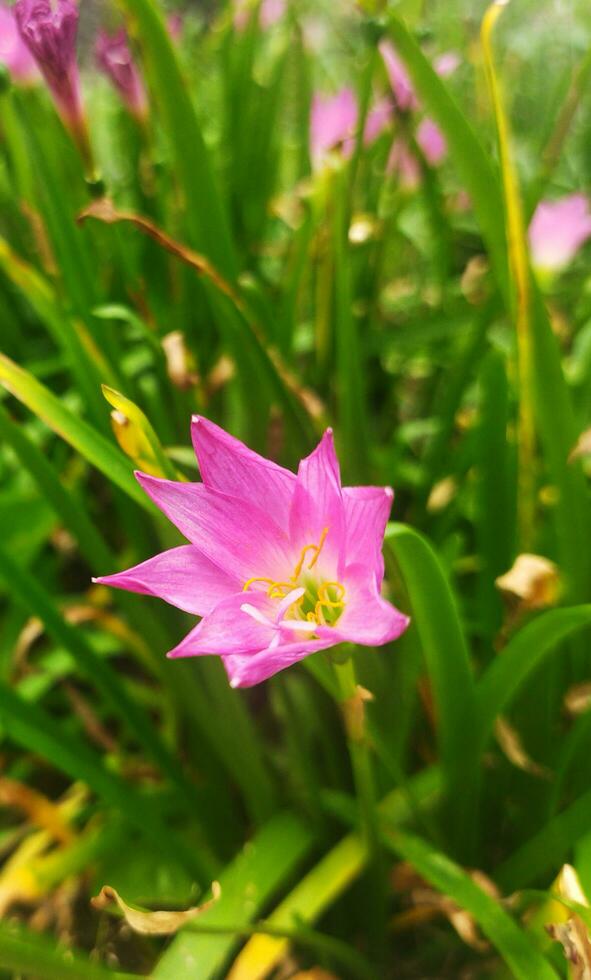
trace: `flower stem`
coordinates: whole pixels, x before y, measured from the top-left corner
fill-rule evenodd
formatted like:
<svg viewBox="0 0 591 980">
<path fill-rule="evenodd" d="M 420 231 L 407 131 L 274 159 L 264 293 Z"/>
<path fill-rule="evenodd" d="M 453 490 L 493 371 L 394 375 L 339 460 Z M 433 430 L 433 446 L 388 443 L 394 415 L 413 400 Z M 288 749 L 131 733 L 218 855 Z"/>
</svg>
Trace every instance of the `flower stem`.
<svg viewBox="0 0 591 980">
<path fill-rule="evenodd" d="M 370 890 L 368 897 L 368 920 L 371 924 L 371 941 L 377 959 L 385 959 L 387 899 L 387 881 L 382 860 L 377 809 L 377 798 L 372 761 L 365 720 L 365 701 L 368 695 L 357 683 L 353 659 L 350 655 L 344 662 L 333 661 L 339 692 L 339 701 L 344 720 L 355 787 L 360 813 L 361 834 L 367 851 L 368 865 L 368 883 Z"/>
</svg>

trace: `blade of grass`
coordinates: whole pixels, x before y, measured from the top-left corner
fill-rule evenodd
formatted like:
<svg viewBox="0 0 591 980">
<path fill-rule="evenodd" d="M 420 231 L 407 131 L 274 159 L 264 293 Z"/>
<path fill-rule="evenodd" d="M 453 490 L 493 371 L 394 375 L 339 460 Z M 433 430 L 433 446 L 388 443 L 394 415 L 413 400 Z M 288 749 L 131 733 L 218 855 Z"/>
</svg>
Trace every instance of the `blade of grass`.
<svg viewBox="0 0 591 980">
<path fill-rule="evenodd" d="M 0 546 L 0 572 L 14 598 L 31 614 L 41 619 L 50 635 L 57 644 L 61 644 L 70 652 L 90 683 L 95 686 L 129 732 L 135 737 L 146 753 L 169 779 L 177 789 L 185 809 L 194 816 L 200 801 L 194 794 L 192 784 L 187 780 L 181 767 L 162 740 L 157 729 L 138 701 L 129 695 L 117 674 L 104 659 L 97 655 L 84 638 L 82 633 L 70 625 L 62 616 L 37 579 L 21 566 Z M 215 874 L 216 862 L 207 852 L 205 842 L 201 841 L 200 847 L 203 866 L 209 869 L 209 878 Z"/>
<path fill-rule="evenodd" d="M 541 614 L 519 630 L 484 673 L 476 688 L 476 696 L 479 737 L 483 749 L 492 731 L 495 720 L 509 706 L 533 671 L 539 667 L 549 655 L 553 654 L 564 640 L 574 633 L 591 625 L 591 604 L 575 607 L 549 610 Z"/>
<path fill-rule="evenodd" d="M 17 975 L 33 976 L 38 980 L 131 980 L 133 975 L 107 969 L 69 946 L 58 947 L 54 939 L 39 934 L 14 923 L 0 922 L 0 967 Z"/>
<path fill-rule="evenodd" d="M 211 259 L 225 277 L 235 281 L 238 270 L 227 217 L 212 171 L 209 155 L 191 99 L 189 88 L 182 74 L 174 45 L 167 29 L 163 12 L 153 0 L 120 0 L 120 5 L 129 16 L 130 31 L 137 41 L 143 54 L 149 83 L 156 103 L 160 108 L 172 149 L 185 203 L 185 217 L 191 244 Z"/>
<path fill-rule="evenodd" d="M 294 888 L 266 920 L 267 925 L 288 928 L 314 922 L 343 894 L 364 868 L 367 858 L 367 849 L 361 838 L 355 834 L 349 834 L 327 853 L 314 868 L 298 882 Z M 238 956 L 227 975 L 227 980 L 264 980 L 284 957 L 289 948 L 289 939 L 259 935 L 250 940 Z M 402 790 L 395 790 L 379 805 L 380 812 L 389 822 L 402 823 L 413 814 L 406 795 Z M 438 793 L 440 784 L 439 774 L 434 770 L 425 770 L 413 779 L 413 796 L 424 806 L 430 805 L 434 795 Z"/>
<path fill-rule="evenodd" d="M 171 832 L 150 800 L 114 774 L 106 769 L 98 755 L 79 739 L 74 740 L 39 706 L 26 702 L 3 683 L 0 687 L 0 726 L 13 741 L 35 755 L 40 756 L 74 780 L 82 780 L 108 805 L 118 810 L 130 824 L 149 839 L 153 845 L 166 852 L 171 859 L 178 862 L 193 874 L 200 884 L 209 884 L 211 879 L 194 847 L 187 846 L 179 834 Z"/>
<path fill-rule="evenodd" d="M 95 467 L 144 508 L 154 514 L 154 509 L 134 478 L 131 465 L 124 455 L 105 439 L 103 435 L 66 408 L 60 399 L 28 372 L 0 353 L 0 383 Z"/>
<path fill-rule="evenodd" d="M 222 898 L 199 918 L 202 926 L 220 926 L 229 922 L 244 927 L 254 921 L 284 882 L 289 881 L 296 869 L 309 853 L 313 845 L 313 838 L 309 830 L 292 814 L 283 812 L 266 824 L 219 876 Z M 215 980 L 227 966 L 228 960 L 239 941 L 239 935 L 208 935 L 184 931 L 176 937 L 160 959 L 152 975 L 155 980 L 175 980 L 190 973 L 191 980 Z"/>
<path fill-rule="evenodd" d="M 480 779 L 478 759 L 474 752 L 474 737 L 477 731 L 476 700 L 474 683 L 468 652 L 455 601 L 446 577 L 438 559 L 426 539 L 410 528 L 400 524 L 389 524 L 384 545 L 390 551 L 399 571 L 410 602 L 410 617 L 419 637 L 434 696 L 437 718 L 437 736 L 446 789 L 448 822 L 453 824 L 453 836 L 456 846 L 470 848 L 473 844 L 475 809 Z"/>
<path fill-rule="evenodd" d="M 492 44 L 493 29 L 506 4 L 506 0 L 491 4 L 482 20 L 481 39 L 486 73 L 496 124 L 499 149 L 510 276 L 510 288 L 517 341 L 519 390 L 518 453 L 518 516 L 521 551 L 531 550 L 534 530 L 534 516 L 535 472 L 534 468 L 535 438 L 533 370 L 532 304 L 527 244 L 521 197 L 512 151 L 510 130 L 495 66 Z"/>
<path fill-rule="evenodd" d="M 445 855 L 420 838 L 397 830 L 389 830 L 384 835 L 384 839 L 393 853 L 407 861 L 432 885 L 443 895 L 470 914 L 503 958 L 516 980 L 557 980 L 559 976 L 528 935 L 510 916 L 496 899 L 487 894 L 462 868 Z"/>
</svg>

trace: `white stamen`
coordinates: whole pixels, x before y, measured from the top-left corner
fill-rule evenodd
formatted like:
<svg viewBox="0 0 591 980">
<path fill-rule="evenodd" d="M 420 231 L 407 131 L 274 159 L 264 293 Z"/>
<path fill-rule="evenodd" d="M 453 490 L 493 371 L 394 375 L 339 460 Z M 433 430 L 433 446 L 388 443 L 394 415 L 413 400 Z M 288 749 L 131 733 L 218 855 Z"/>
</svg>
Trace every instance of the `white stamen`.
<svg viewBox="0 0 591 980">
<path fill-rule="evenodd" d="M 298 587 L 289 592 L 280 602 L 277 608 L 276 621 L 278 621 L 289 608 L 292 605 L 305 594 L 305 589 L 301 587 Z"/>
<path fill-rule="evenodd" d="M 240 610 L 248 615 L 260 624 L 271 628 L 275 628 L 275 624 L 270 621 L 260 610 L 248 603 L 245 603 L 240 606 Z"/>
</svg>

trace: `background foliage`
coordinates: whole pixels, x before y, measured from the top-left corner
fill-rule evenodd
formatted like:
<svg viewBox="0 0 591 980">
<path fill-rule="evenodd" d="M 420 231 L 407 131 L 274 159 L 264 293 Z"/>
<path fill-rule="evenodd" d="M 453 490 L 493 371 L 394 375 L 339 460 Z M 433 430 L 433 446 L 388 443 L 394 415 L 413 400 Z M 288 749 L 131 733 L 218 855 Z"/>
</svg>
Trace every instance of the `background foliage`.
<svg viewBox="0 0 591 980">
<path fill-rule="evenodd" d="M 83 7 L 80 32 L 86 108 L 98 170 L 90 182 L 45 89 L 4 85 L 0 100 L 0 514 L 1 774 L 0 963 L 7 976 L 94 978 L 142 974 L 166 978 L 251 980 L 321 967 L 339 977 L 515 977 L 531 980 L 568 976 L 565 954 L 544 928 L 551 923 L 584 954 L 590 912 L 568 873 L 554 881 L 567 860 L 591 896 L 589 655 L 590 583 L 588 456 L 571 452 L 591 421 L 591 288 L 585 248 L 559 277 L 535 277 L 529 270 L 525 229 L 539 201 L 590 188 L 591 107 L 587 89 L 591 20 L 586 3 L 513 3 L 494 26 L 484 4 L 406 0 L 392 6 L 291 2 L 276 22 L 262 27 L 258 5 L 238 24 L 231 9 L 207 3 L 186 7 L 181 39 L 171 38 L 159 0 L 121 0 L 118 9 Z M 412 627 L 392 648 L 355 652 L 357 673 L 374 700 L 366 703 L 366 740 L 378 799 L 378 841 L 368 841 L 362 826 L 339 708 L 323 653 L 249 691 L 232 691 L 216 658 L 169 662 L 163 656 L 187 630 L 189 617 L 157 601 L 91 585 L 91 577 L 136 563 L 178 540 L 135 483 L 133 469 L 197 479 L 188 425 L 192 412 L 204 413 L 263 453 L 294 468 L 328 424 L 334 425 L 345 481 L 393 485 L 397 501 L 385 545 L 389 595 L 412 616 Z M 378 42 L 393 42 L 421 101 L 416 113 L 399 113 L 377 139 L 311 168 L 308 125 L 313 92 L 355 88 L 362 114 L 390 89 Z M 123 17 L 149 91 L 150 117 L 139 127 L 93 67 L 90 47 L 98 21 L 112 25 Z M 133 908 L 182 910 L 204 901 L 214 878 L 221 884 L 221 898 L 175 935 L 145 935 L 126 927 L 116 904 L 97 911 L 88 900 L 108 884 Z M 430 166 L 414 138 L 425 113 L 438 122 L 449 152 L 440 166 Z M 496 582 L 524 552 L 548 558 L 542 577 L 500 590 Z M 387 166 L 392 140 L 403 137 L 418 161 L 419 179 L 409 186 Z M 460 56 L 457 71 L 441 79 L 432 60 L 450 50 Z M 176 255 L 138 225 L 138 214 L 171 239 Z"/>
</svg>

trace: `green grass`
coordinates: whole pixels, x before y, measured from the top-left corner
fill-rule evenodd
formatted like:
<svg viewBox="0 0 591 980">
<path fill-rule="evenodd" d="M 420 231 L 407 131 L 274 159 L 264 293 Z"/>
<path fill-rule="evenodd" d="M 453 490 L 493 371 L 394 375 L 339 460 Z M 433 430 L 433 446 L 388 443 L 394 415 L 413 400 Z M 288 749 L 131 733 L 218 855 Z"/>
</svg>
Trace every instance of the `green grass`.
<svg viewBox="0 0 591 980">
<path fill-rule="evenodd" d="M 170 38 L 165 0 L 119 0 L 105 18 L 125 22 L 148 91 L 149 116 L 140 128 L 95 68 L 82 23 L 80 51 L 89 128 L 102 183 L 87 184 L 83 165 L 42 84 L 1 86 L 0 97 L 0 796 L 0 973 L 6 977 L 252 980 L 319 966 L 341 978 L 497 976 L 529 980 L 569 976 L 566 958 L 525 913 L 547 914 L 552 884 L 566 861 L 590 881 L 590 708 L 570 714 L 566 695 L 591 677 L 590 460 L 569 455 L 580 434 L 591 427 L 589 243 L 552 279 L 530 267 L 525 226 L 540 199 L 591 191 L 590 21 L 583 0 L 560 12 L 549 2 L 509 5 L 482 46 L 478 11 L 462 0 L 343 5 L 290 0 L 277 23 L 260 26 L 272 5 L 255 3 L 242 31 L 229 4 L 185 5 L 182 39 Z M 377 651 L 359 646 L 343 671 L 322 652 L 251 690 L 232 690 L 218 658 L 164 659 L 195 619 L 155 599 L 93 585 L 92 580 L 181 543 L 133 477 L 137 467 L 173 480 L 199 479 L 189 440 L 193 413 L 208 417 L 265 455 L 294 470 L 328 425 L 333 427 L 345 483 L 393 486 L 397 495 L 384 543 L 387 596 L 413 619 L 402 639 Z M 222 885 L 219 901 L 173 937 L 137 935 L 89 902 L 103 885 L 113 885 L 127 903 L 144 909 L 185 908 L 202 902 L 215 879 Z M 312 167 L 308 135 L 313 94 L 354 90 L 361 111 L 349 148 Z M 554 561 L 560 583 L 549 605 L 501 596 L 495 580 L 525 551 Z M 375 142 L 363 140 L 363 126 L 377 100 L 391 95 L 378 44 L 393 43 L 420 102 L 411 112 L 397 112 Z M 437 166 L 419 149 L 422 118 L 435 119 L 447 144 Z M 387 165 L 395 139 L 418 155 L 415 184 Z M 351 708 L 355 678 L 369 693 L 361 724 Z M 436 73 L 435 58 L 452 50 L 460 62 L 449 78 Z M 454 927 L 461 911 L 481 941 L 470 945 Z M 497 738 L 499 718 L 514 736 L 513 752 Z M 103 188 L 116 212 L 96 205 Z M 94 220 L 76 221 L 94 200 Z"/>
</svg>

